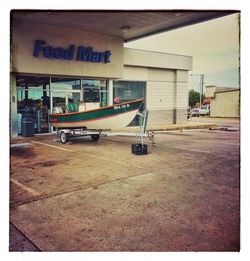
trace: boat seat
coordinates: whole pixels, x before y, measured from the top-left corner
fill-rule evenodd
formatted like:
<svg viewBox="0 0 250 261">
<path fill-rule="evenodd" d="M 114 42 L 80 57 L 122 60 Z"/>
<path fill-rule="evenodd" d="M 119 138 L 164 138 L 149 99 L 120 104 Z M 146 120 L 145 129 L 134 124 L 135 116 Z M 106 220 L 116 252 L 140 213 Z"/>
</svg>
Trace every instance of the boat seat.
<svg viewBox="0 0 250 261">
<path fill-rule="evenodd" d="M 54 115 L 55 114 L 59 113 L 63 113 L 62 107 L 54 107 L 53 110 Z"/>
</svg>

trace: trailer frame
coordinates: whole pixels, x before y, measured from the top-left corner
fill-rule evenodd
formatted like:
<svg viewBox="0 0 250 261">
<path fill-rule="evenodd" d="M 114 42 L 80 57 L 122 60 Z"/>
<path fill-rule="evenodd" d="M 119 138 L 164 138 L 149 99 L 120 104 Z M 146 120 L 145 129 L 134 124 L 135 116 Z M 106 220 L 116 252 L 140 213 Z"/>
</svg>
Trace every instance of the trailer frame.
<svg viewBox="0 0 250 261">
<path fill-rule="evenodd" d="M 64 144 L 70 141 L 70 139 L 75 137 L 90 136 L 92 140 L 93 141 L 97 142 L 99 139 L 101 135 L 106 136 L 131 136 L 140 138 L 142 146 L 144 146 L 144 139 L 145 137 L 149 138 L 150 141 L 151 139 L 153 146 L 154 144 L 154 133 L 152 132 L 147 132 L 146 130 L 147 124 L 148 112 L 149 111 L 145 110 L 141 112 L 136 113 L 141 117 L 140 131 L 138 132 L 115 131 L 107 130 L 103 130 L 87 129 L 83 127 L 79 128 L 56 128 L 56 130 L 52 133 L 55 134 L 57 139 L 54 140 L 59 140 Z"/>
</svg>

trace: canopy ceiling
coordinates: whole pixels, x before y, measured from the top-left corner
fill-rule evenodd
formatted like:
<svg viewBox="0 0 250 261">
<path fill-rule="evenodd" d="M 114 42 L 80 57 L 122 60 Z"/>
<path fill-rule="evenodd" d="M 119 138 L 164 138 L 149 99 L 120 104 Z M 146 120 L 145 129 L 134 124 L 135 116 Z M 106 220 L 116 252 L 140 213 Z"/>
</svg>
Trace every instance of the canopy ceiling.
<svg viewBox="0 0 250 261">
<path fill-rule="evenodd" d="M 43 10 L 13 10 L 11 13 L 12 21 L 20 22 L 24 20 L 30 22 L 69 28 L 90 32 L 98 33 L 121 37 L 126 42 L 159 33 L 202 22 L 239 12 L 234 10 L 206 10 L 154 10 L 123 10 L 109 11 L 101 10 L 97 11 L 89 10 Z"/>
</svg>

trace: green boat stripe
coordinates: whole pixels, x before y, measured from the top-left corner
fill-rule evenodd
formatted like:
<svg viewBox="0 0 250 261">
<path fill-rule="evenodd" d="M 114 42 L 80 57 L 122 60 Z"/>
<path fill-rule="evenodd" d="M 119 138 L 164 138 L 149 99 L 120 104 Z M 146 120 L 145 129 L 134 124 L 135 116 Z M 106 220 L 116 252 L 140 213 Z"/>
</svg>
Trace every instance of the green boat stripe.
<svg viewBox="0 0 250 261">
<path fill-rule="evenodd" d="M 119 104 L 105 108 L 97 110 L 88 111 L 80 113 L 64 114 L 57 114 L 49 115 L 51 124 L 52 123 L 69 123 L 88 121 L 109 117 L 115 116 L 120 114 L 136 110 L 138 110 L 142 102 L 141 100 L 140 100 L 129 103 Z"/>
<path fill-rule="evenodd" d="M 87 122 L 99 120 L 102 120 L 103 119 L 115 117 L 115 116 L 127 113 L 134 111 L 136 111 L 139 109 L 133 109 L 135 110 L 131 110 L 123 112 L 122 112 L 118 114 L 109 115 L 101 117 L 88 120 L 84 120 L 78 123 Z M 66 122 L 55 122 L 58 124 L 63 124 Z M 66 121 L 68 122 L 66 123 L 76 123 L 74 122 Z"/>
</svg>

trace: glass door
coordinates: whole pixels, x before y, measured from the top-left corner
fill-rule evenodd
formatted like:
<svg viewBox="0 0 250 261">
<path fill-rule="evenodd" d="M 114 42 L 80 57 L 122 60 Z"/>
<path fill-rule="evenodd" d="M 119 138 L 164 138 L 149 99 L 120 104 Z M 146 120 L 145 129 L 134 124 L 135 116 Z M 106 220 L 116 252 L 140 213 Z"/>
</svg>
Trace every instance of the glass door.
<svg viewBox="0 0 250 261">
<path fill-rule="evenodd" d="M 45 133 L 49 132 L 48 114 L 50 107 L 50 98 L 49 81 L 49 77 L 45 77 L 25 76 L 19 75 L 16 77 L 17 93 L 17 116 L 18 134 L 22 134 L 22 120 L 25 118 L 29 118 L 33 119 L 34 123 L 34 129 L 35 133 Z"/>
<path fill-rule="evenodd" d="M 102 107 L 107 106 L 108 102 L 108 90 L 107 81 L 103 80 L 104 81 L 100 81 L 100 107 Z"/>
<path fill-rule="evenodd" d="M 55 113 L 62 111 L 63 113 L 70 112 L 78 111 L 78 107 L 80 103 L 82 95 L 81 92 L 81 87 L 80 83 L 81 81 L 80 79 L 64 78 L 51 78 L 51 82 L 52 102 L 52 111 Z"/>
<path fill-rule="evenodd" d="M 81 91 L 71 90 L 73 91 L 67 91 L 66 94 L 66 101 L 67 111 L 70 112 L 74 112 L 79 111 L 79 106 L 81 102 Z"/>
<path fill-rule="evenodd" d="M 82 79 L 83 99 L 84 105 L 85 103 L 86 110 L 89 110 L 107 106 L 108 98 L 107 100 L 108 95 L 107 82 L 106 80 L 88 79 Z"/>
<path fill-rule="evenodd" d="M 52 113 L 56 113 L 63 112 L 63 113 L 67 112 L 66 97 L 66 93 L 61 91 L 51 91 L 52 101 Z"/>
</svg>

